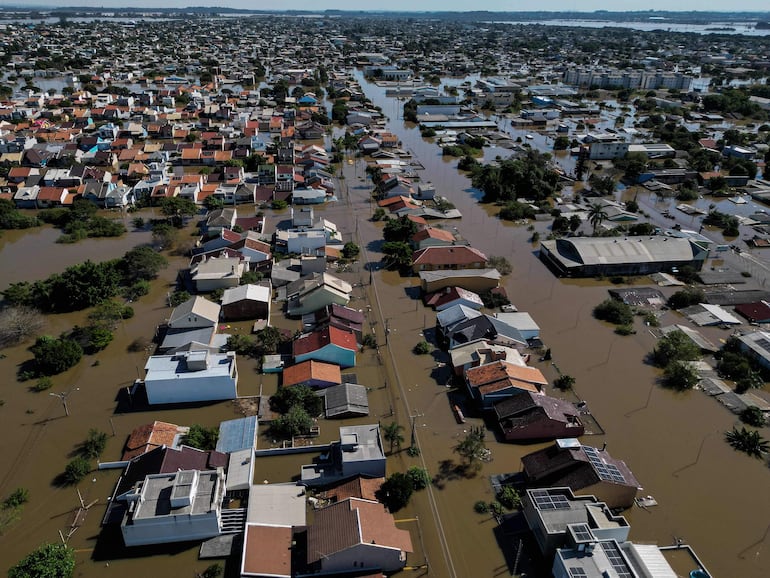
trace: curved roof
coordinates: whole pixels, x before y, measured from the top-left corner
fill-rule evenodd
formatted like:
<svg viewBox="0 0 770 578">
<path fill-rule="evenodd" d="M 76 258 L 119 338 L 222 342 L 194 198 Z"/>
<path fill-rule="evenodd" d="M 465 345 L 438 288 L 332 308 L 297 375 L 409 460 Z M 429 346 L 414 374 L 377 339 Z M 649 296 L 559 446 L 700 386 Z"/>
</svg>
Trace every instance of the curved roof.
<svg viewBox="0 0 770 578">
<path fill-rule="evenodd" d="M 693 260 L 695 256 L 691 242 L 687 239 L 673 238 L 665 236 L 654 236 L 652 237 L 628 237 L 624 238 L 614 237 L 603 238 L 588 237 L 561 239 L 543 242 L 546 248 L 559 255 L 563 262 L 569 266 L 568 261 L 572 261 L 572 266 L 583 265 L 592 265 L 680 261 L 687 262 Z"/>
</svg>

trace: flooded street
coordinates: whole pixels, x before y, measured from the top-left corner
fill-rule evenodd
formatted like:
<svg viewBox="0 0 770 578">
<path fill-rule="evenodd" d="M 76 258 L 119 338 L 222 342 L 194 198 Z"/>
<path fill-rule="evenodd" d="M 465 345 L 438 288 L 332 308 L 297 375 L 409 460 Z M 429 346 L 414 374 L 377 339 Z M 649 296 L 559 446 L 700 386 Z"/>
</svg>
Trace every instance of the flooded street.
<svg viewBox="0 0 770 578">
<path fill-rule="evenodd" d="M 613 456 L 625 460 L 643 486 L 640 495 L 653 495 L 660 505 L 648 510 L 633 508 L 623 513 L 632 525 L 631 539 L 643 543 L 674 544 L 678 538 L 693 546 L 714 576 L 765 576 L 770 563 L 766 531 L 770 512 L 767 465 L 732 450 L 723 440 L 723 434 L 739 422 L 735 416 L 699 390 L 679 393 L 658 386 L 659 370 L 644 362 L 656 341 L 637 318 L 635 335 L 623 337 L 592 317 L 592 308 L 607 297 L 608 282 L 556 279 L 537 258 L 526 227 L 488 218 L 495 208 L 478 204 L 468 179 L 454 168 L 457 160 L 441 157 L 439 147 L 396 118 L 387 125 L 426 168 L 423 175 L 464 214 L 461 220 L 442 223 L 488 255 L 504 255 L 513 263 L 513 273 L 503 281 L 510 298 L 519 310 L 529 312 L 540 326 L 542 339 L 552 349 L 554 365 L 576 379 L 575 392 L 588 406 L 607 435 L 586 437 L 584 442 L 595 446 L 606 442 Z M 467 425 L 456 425 L 451 409 L 453 393 L 444 388 L 446 371 L 441 371 L 432 357 L 416 357 L 410 350 L 420 340 L 419 331 L 434 325 L 435 314 L 414 301 L 406 290 L 417 285 L 416 278 L 394 279 L 395 273 L 381 272 L 374 275 L 381 305 L 391 331 L 390 348 L 411 415 L 416 415 L 416 431 L 425 464 L 435 476 L 442 460 L 459 460 L 450 448 L 465 429 L 481 420 L 469 419 Z M 474 501 L 493 499 L 486 475 L 520 470 L 520 457 L 543 446 L 519 446 L 494 443 L 490 432 L 487 437 L 493 459 L 474 480 L 449 480 L 433 492 L 454 570 L 447 575 L 432 566 L 431 576 L 496 576 L 505 563 L 488 518 L 472 512 Z M 369 249 L 369 261 L 378 260 L 377 245 L 382 225 L 368 221 L 370 187 L 361 178 L 363 165 L 344 167 L 351 206 L 327 206 L 328 218 L 342 225 L 345 215 L 351 215 L 344 230 L 354 229 L 353 216 L 357 217 L 360 242 Z M 361 80 L 365 92 L 387 112 L 392 100 L 377 96 L 382 89 Z M 730 336 L 725 330 L 706 328 L 703 332 L 716 343 Z M 667 311 L 660 324 L 681 323 L 679 313 Z M 551 380 L 559 374 L 554 366 L 535 363 Z M 542 239 L 550 232 L 543 223 L 534 224 Z M 399 420 L 407 426 L 409 418 L 401 412 Z"/>
<path fill-rule="evenodd" d="M 384 98 L 384 89 L 360 80 L 365 93 L 391 117 L 389 127 L 425 167 L 422 174 L 463 213 L 463 219 L 442 224 L 488 255 L 505 256 L 513 263 L 513 273 L 503 280 L 511 301 L 540 324 L 542 340 L 552 349 L 553 362 L 533 362 L 551 381 L 562 372 L 576 377 L 575 393 L 586 402 L 606 435 L 584 437 L 588 445 L 607 443 L 612 456 L 624 460 L 644 487 L 640 494 L 654 496 L 660 505 L 648 510 L 633 508 L 623 513 L 632 525 L 631 540 L 670 545 L 680 539 L 693 546 L 714 576 L 765 577 L 770 563 L 768 467 L 733 450 L 721 438 L 737 421 L 734 415 L 700 391 L 672 392 L 657 385 L 659 371 L 644 361 L 656 342 L 638 317 L 635 335 L 622 337 L 592 317 L 592 308 L 607 297 L 608 283 L 557 279 L 539 261 L 527 227 L 493 219 L 496 207 L 480 205 L 467 177 L 455 170 L 457 159 L 441 157 L 441 149 L 398 118 L 402 102 Z M 339 202 L 317 208 L 318 214 L 337 224 L 345 241 L 356 240 L 363 248 L 361 262 L 339 276 L 357 285 L 350 306 L 367 312 L 367 321 L 377 338 L 380 352 L 366 349 L 353 372 L 369 389 L 370 417 L 354 420 L 322 422 L 318 444 L 337 439 L 339 425 L 397 421 L 404 426 L 405 450 L 413 431 L 422 453 L 414 458 L 400 450 L 391 461 L 389 472 L 415 465 L 425 466 L 438 483 L 415 495 L 410 505 L 396 515 L 400 526 L 411 530 L 416 552 L 409 559 L 410 566 L 429 562 L 426 575 L 437 578 L 507 576 L 516 539 L 498 532 L 492 516 L 475 514 L 473 503 L 494 500 L 488 476 L 521 470 L 520 457 L 544 446 L 499 444 L 491 431 L 486 436 L 493 457 L 472 480 L 459 477 L 453 468 L 461 459 L 451 450 L 468 429 L 483 422 L 469 407 L 467 424 L 457 424 L 450 407 L 463 402 L 464 392 L 449 388 L 445 353 L 415 356 L 411 348 L 424 337 L 431 342 L 436 315 L 418 300 L 417 279 L 365 266 L 379 263 L 383 224 L 370 221 L 372 205 L 363 161 L 345 165 Z M 147 352 L 128 352 L 128 345 L 138 337 L 149 338 L 170 313 L 165 299 L 186 259 L 173 256 L 149 294 L 133 304 L 136 315 L 116 329 L 114 340 L 103 353 L 86 357 L 70 371 L 54 377 L 54 393 L 68 392 L 69 417 L 65 417 L 60 399 L 15 380 L 18 365 L 31 357 L 25 346 L 3 349 L 0 415 L 6 428 L 0 447 L 6 458 L 0 480 L 0 496 L 5 497 L 18 486 L 29 489 L 30 501 L 0 540 L 0 573 L 41 543 L 58 540 L 58 532 L 68 533 L 79 499 L 74 487 L 60 488 L 53 483 L 91 427 L 111 435 L 102 460 L 118 459 L 128 433 L 137 426 L 157 420 L 186 425 L 197 423 L 208 427 L 241 414 L 229 401 L 192 408 L 133 411 L 126 399 L 125 388 L 142 375 Z M 98 499 L 69 543 L 77 552 L 76 576 L 91 578 L 152 573 L 188 576 L 211 563 L 197 560 L 198 545 L 182 545 L 155 551 L 137 550 L 133 557 L 119 557 L 98 538 L 104 508 L 119 474 L 115 471 L 94 471 L 78 487 L 86 504 Z M 149 241 L 149 233 L 130 231 L 121 239 L 88 241 L 72 245 L 55 245 L 59 232 L 50 228 L 6 233 L 0 241 L 1 289 L 14 281 L 39 279 L 80 261 L 118 258 L 134 245 Z M 314 453 L 258 459 L 255 469 L 255 483 L 290 481 Z M 239 358 L 240 395 L 272 394 L 278 386 L 277 377 L 256 374 L 254 361 Z M 46 333 L 57 334 L 85 320 L 86 312 L 47 317 Z M 275 304 L 272 317 L 280 327 L 297 328 L 297 322 L 283 320 Z M 715 342 L 729 333 L 713 328 L 703 332 Z M 485 150 L 485 159 L 509 155 L 505 149 Z M 679 322 L 678 313 L 666 312 L 661 325 Z M 260 449 L 274 445 L 261 427 Z M 549 232 L 545 223 L 534 224 L 543 239 Z M 272 227 L 287 214 L 267 216 Z"/>
</svg>

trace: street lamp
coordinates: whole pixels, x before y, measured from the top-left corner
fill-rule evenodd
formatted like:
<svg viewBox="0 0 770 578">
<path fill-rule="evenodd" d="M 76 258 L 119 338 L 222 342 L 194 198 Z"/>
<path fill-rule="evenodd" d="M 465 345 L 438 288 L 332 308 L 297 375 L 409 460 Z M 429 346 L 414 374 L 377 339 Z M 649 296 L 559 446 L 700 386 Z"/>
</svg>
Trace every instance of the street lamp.
<svg viewBox="0 0 770 578">
<path fill-rule="evenodd" d="M 62 403 L 63 407 L 65 411 L 65 415 L 70 416 L 68 408 L 67 401 L 68 396 L 72 393 L 73 390 L 69 390 L 71 391 L 56 393 L 49 393 L 49 395 L 59 398 Z M 75 388 L 75 392 L 79 390 L 79 388 Z"/>
</svg>

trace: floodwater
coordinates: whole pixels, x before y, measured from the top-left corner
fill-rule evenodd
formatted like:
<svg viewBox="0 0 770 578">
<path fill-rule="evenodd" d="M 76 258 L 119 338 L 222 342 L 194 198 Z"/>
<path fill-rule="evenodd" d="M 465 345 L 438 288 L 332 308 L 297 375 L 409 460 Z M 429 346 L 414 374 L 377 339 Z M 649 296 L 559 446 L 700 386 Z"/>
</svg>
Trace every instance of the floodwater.
<svg viewBox="0 0 770 578">
<path fill-rule="evenodd" d="M 513 303 L 521 310 L 530 312 L 541 328 L 543 340 L 553 353 L 553 364 L 537 364 L 551 380 L 558 375 L 557 369 L 576 377 L 575 393 L 586 401 L 606 435 L 586 437 L 586 443 L 597 445 L 606 442 L 612 455 L 626 461 L 642 485 L 641 495 L 653 495 L 660 505 L 649 510 L 631 509 L 624 513 L 632 525 L 631 538 L 641 543 L 674 544 L 678 538 L 692 545 L 714 576 L 765 576 L 770 564 L 766 532 L 770 511 L 770 498 L 766 492 L 769 472 L 766 463 L 733 451 L 721 438 L 737 421 L 734 415 L 700 391 L 676 393 L 658 386 L 659 371 L 645 362 L 656 341 L 638 319 L 635 335 L 624 337 L 614 334 L 612 328 L 592 318 L 592 308 L 607 297 L 608 284 L 589 280 L 563 280 L 555 278 L 537 258 L 527 228 L 490 218 L 493 208 L 479 204 L 467 178 L 455 169 L 456 161 L 442 158 L 439 148 L 390 112 L 396 99 L 386 99 L 379 88 L 361 79 L 364 92 L 391 117 L 388 126 L 425 167 L 424 176 L 464 214 L 461 220 L 442 223 L 488 255 L 504 255 L 512 262 L 515 271 L 503 281 Z M 379 272 L 373 275 L 383 314 L 391 330 L 389 348 L 401 386 L 399 393 L 408 406 L 396 409 L 400 422 L 408 427 L 410 414 L 415 416 L 416 431 L 425 464 L 434 476 L 443 460 L 457 460 L 451 449 L 463 430 L 481 420 L 470 418 L 467 424 L 457 425 L 450 409 L 456 394 L 445 387 L 447 373 L 432 356 L 415 357 L 410 350 L 421 338 L 419 331 L 433 327 L 436 315 L 412 299 L 416 278 L 396 279 L 392 272 Z M 495 576 L 506 566 L 489 518 L 473 513 L 473 502 L 493 499 L 486 475 L 520 470 L 520 457 L 540 447 L 496 444 L 490 432 L 488 439 L 493 458 L 473 480 L 450 479 L 432 490 L 433 500 L 417 500 L 415 508 L 423 510 L 435 504 L 441 527 L 426 530 L 425 516 L 421 516 L 431 563 L 430 576 Z M 341 202 L 324 210 L 345 230 L 357 229 L 360 243 L 368 249 L 369 262 L 376 260 L 382 225 L 366 220 L 371 210 L 368 184 L 362 179 L 363 161 L 345 167 L 348 197 L 341 193 Z M 706 329 L 704 333 L 716 343 L 730 335 L 721 329 Z M 677 312 L 667 312 L 661 320 L 663 325 L 682 322 Z M 544 223 L 534 224 L 542 239 L 549 231 Z M 717 201 L 717 208 L 734 213 L 726 204 L 730 201 Z M 685 228 L 691 218 L 681 214 L 680 222 Z M 501 541 L 509 547 L 513 540 L 506 538 Z M 651 211 L 655 202 L 645 197 Z M 443 536 L 446 548 L 438 548 Z M 695 203 L 708 206 L 708 199 Z"/>
<path fill-rule="evenodd" d="M 766 530 L 770 512 L 766 464 L 730 450 L 721 436 L 737 422 L 733 415 L 699 391 L 676 393 L 657 386 L 658 371 L 644 362 L 655 341 L 638 320 L 637 334 L 623 338 L 590 316 L 593 307 L 608 295 L 602 282 L 557 279 L 538 261 L 526 227 L 493 219 L 494 207 L 479 205 L 467 177 L 455 170 L 456 160 L 442 159 L 438 147 L 386 110 L 393 103 L 364 81 L 364 89 L 391 117 L 390 127 L 425 166 L 425 177 L 464 214 L 461 220 L 443 223 L 488 255 L 506 255 L 515 269 L 503 282 L 514 304 L 533 315 L 553 353 L 553 364 L 534 363 L 552 380 L 559 370 L 576 378 L 575 392 L 587 402 L 606 435 L 585 437 L 588 444 L 607 443 L 611 454 L 626 461 L 644 487 L 642 495 L 653 495 L 660 505 L 648 510 L 632 509 L 624 513 L 632 524 L 632 540 L 667 545 L 681 539 L 694 547 L 714 576 L 764 577 L 769 564 Z M 364 249 L 360 264 L 339 275 L 357 286 L 350 306 L 364 310 L 380 349 L 364 351 L 355 370 L 359 382 L 370 388 L 371 416 L 350 422 L 320 421 L 320 443 L 336 439 L 340 424 L 397 421 L 404 426 L 405 449 L 413 431 L 422 454 L 415 458 L 399 450 L 388 465 L 391 472 L 416 464 L 427 468 L 438 484 L 416 494 L 408 508 L 396 514 L 400 526 L 411 530 L 416 552 L 408 559 L 411 565 L 429 564 L 423 575 L 441 578 L 506 575 L 511 571 L 511 553 L 518 540 L 497 531 L 492 517 L 473 513 L 474 502 L 493 500 L 488 475 L 520 471 L 520 458 L 543 445 L 520 446 L 496 443 L 492 431 L 486 437 L 493 459 L 471 480 L 458 476 L 453 466 L 460 462 L 451 449 L 470 426 L 483 423 L 470 409 L 467 424 L 457 425 L 451 410 L 452 403 L 463 403 L 463 393 L 446 387 L 448 372 L 444 353 L 416 357 L 410 349 L 425 336 L 430 342 L 436 315 L 415 299 L 417 280 L 366 266 L 378 263 L 383 224 L 369 221 L 372 207 L 362 161 L 345 165 L 339 201 L 317 210 L 340 227 L 345 241 L 355 239 Z M 30 500 L 17 520 L 0 538 L 0 573 L 43 541 L 57 541 L 59 530 L 67 534 L 79 501 L 74 488 L 58 488 L 53 482 L 91 426 L 113 434 L 102 459 L 118 459 L 128 433 L 136 426 L 155 420 L 210 426 L 241 414 L 230 402 L 193 408 L 129 411 L 124 391 L 141 372 L 147 353 L 128 353 L 127 346 L 138 337 L 148 338 L 170 312 L 164 301 L 185 258 L 173 258 L 150 294 L 134 304 L 136 316 L 120 325 L 109 348 L 54 379 L 54 393 L 68 392 L 69 418 L 56 397 L 33 392 L 13 378 L 20 363 L 31 357 L 24 346 L 4 350 L 0 369 L 6 377 L 0 385 L 5 433 L 0 444 L 7 466 L 0 477 L 0 498 L 20 486 L 30 489 Z M 98 499 L 68 543 L 77 550 L 77 576 L 133 575 L 148 571 L 177 575 L 203 570 L 209 562 L 197 560 L 197 545 L 139 551 L 131 556 L 98 538 L 100 518 L 118 475 L 117 471 L 94 472 L 78 486 L 86 504 Z M 4 283 L 43 276 L 71 264 L 62 256 L 50 256 L 61 249 L 79 248 L 83 258 L 118 258 L 130 247 L 93 240 L 72 246 L 54 245 L 55 233 L 38 243 L 27 241 L 39 232 L 6 234 L 0 247 L 0 264 Z M 259 459 L 255 469 L 255 483 L 290 481 L 314 454 Z M 240 389 L 248 395 L 273 393 L 277 378 L 257 375 L 253 362 L 239 359 Z M 56 334 L 85 319 L 85 312 L 49 317 L 46 332 Z M 40 265 L 40 275 L 30 275 L 17 264 L 22 262 Z M 297 322 L 281 320 L 277 306 L 273 316 L 281 327 L 294 328 Z M 704 332 L 714 341 L 728 336 L 719 329 Z M 667 312 L 662 324 L 679 322 L 678 313 Z M 274 445 L 262 431 L 260 448 Z M 542 238 L 549 233 L 544 223 L 535 224 Z M 13 254 L 20 245 L 28 248 L 23 259 Z"/>
</svg>

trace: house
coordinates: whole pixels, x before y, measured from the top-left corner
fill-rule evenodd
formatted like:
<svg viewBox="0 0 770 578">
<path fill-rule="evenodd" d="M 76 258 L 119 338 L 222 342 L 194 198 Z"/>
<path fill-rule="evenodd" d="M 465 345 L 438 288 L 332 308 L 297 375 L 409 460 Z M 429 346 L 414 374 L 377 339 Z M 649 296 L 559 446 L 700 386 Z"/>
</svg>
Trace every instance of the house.
<svg viewBox="0 0 770 578">
<path fill-rule="evenodd" d="M 316 389 L 321 389 L 342 383 L 342 379 L 339 365 L 312 360 L 301 362 L 289 367 L 284 368 L 282 375 L 282 383 L 284 387 L 290 387 L 296 385 L 304 385 Z"/>
<path fill-rule="evenodd" d="M 458 346 L 480 339 L 485 339 L 495 344 L 518 348 L 522 350 L 528 346 L 527 339 L 514 327 L 494 317 L 487 315 L 481 315 L 456 323 L 442 332 L 439 336 L 442 341 L 446 340 L 450 350 Z"/>
<path fill-rule="evenodd" d="M 496 319 L 513 327 L 518 330 L 521 335 L 528 341 L 532 339 L 539 339 L 540 333 L 540 328 L 528 312 L 505 312 L 495 314 Z"/>
<path fill-rule="evenodd" d="M 479 294 L 496 288 L 499 284 L 501 277 L 500 273 L 495 269 L 460 269 L 458 270 L 450 270 L 420 271 L 419 274 L 422 290 L 427 293 L 431 293 L 445 288 L 454 286 L 469 290 Z"/>
<path fill-rule="evenodd" d="M 336 364 L 344 368 L 355 366 L 355 356 L 358 349 L 354 332 L 330 326 L 305 335 L 293 341 L 293 353 L 296 364 L 311 359 Z"/>
<path fill-rule="evenodd" d="M 33 209 L 37 208 L 37 199 L 41 187 L 38 185 L 19 187 L 13 196 L 13 201 L 16 207 L 22 209 Z"/>
<path fill-rule="evenodd" d="M 550 396 L 535 394 L 530 391 L 523 391 L 494 403 L 493 408 L 495 419 L 506 441 L 532 441 L 561 438 L 575 438 L 584 435 L 584 425 L 580 418 L 580 413 L 573 404 Z"/>
<path fill-rule="evenodd" d="M 359 475 L 372 478 L 380 478 L 385 477 L 386 469 L 386 461 L 378 424 L 359 425 L 340 427 L 340 440 L 331 443 L 328 452 L 324 453 L 311 464 L 302 466 L 300 480 L 301 484 L 313 487 L 326 486 Z"/>
<path fill-rule="evenodd" d="M 343 383 L 328 387 L 323 390 L 325 418 L 329 419 L 336 418 L 360 417 L 369 415 L 369 408 L 367 390 L 366 386 L 350 383 Z"/>
<path fill-rule="evenodd" d="M 468 369 L 501 360 L 521 366 L 526 366 L 525 358 L 514 348 L 495 344 L 491 341 L 483 339 L 477 339 L 466 344 L 457 346 L 449 351 L 450 359 L 454 375 L 463 376 Z"/>
<path fill-rule="evenodd" d="M 377 500 L 376 494 L 385 480 L 384 478 L 368 478 L 359 475 L 347 480 L 333 484 L 324 491 L 319 494 L 319 498 L 334 503 L 353 497 L 373 501 Z"/>
<path fill-rule="evenodd" d="M 220 258 L 212 257 L 192 265 L 190 271 L 190 275 L 197 291 L 202 292 L 213 291 L 220 288 L 225 289 L 231 287 L 238 287 L 241 277 L 245 271 L 245 264 L 241 259 L 228 257 Z"/>
<path fill-rule="evenodd" d="M 215 354 L 208 351 L 189 351 L 189 352 L 173 355 L 150 356 L 145 366 L 146 375 L 144 382 L 149 405 L 236 399 L 238 376 L 235 353 Z"/>
<path fill-rule="evenodd" d="M 611 457 L 606 450 L 583 445 L 576 439 L 558 439 L 554 445 L 528 454 L 522 458 L 523 472 L 531 487 L 566 486 L 576 493 L 594 495 L 612 508 L 627 508 L 632 506 L 640 485 L 626 464 L 622 461 Z"/>
<path fill-rule="evenodd" d="M 40 188 L 37 197 L 37 206 L 40 208 L 58 207 L 63 205 L 68 194 L 67 188 L 52 186 L 45 186 Z"/>
<path fill-rule="evenodd" d="M 541 242 L 539 254 L 540 259 L 559 276 L 584 277 L 603 275 L 642 275 L 651 273 L 671 271 L 684 266 L 690 266 L 699 271 L 708 255 L 708 248 L 700 245 L 695 241 L 687 238 L 674 238 L 665 236 L 619 238 L 607 237 L 575 237 Z"/>
<path fill-rule="evenodd" d="M 323 204 L 327 199 L 327 191 L 322 188 L 298 188 L 293 190 L 292 195 L 292 203 L 296 205 L 302 205 Z"/>
<path fill-rule="evenodd" d="M 270 308 L 272 291 L 270 286 L 246 284 L 226 289 L 222 297 L 222 317 L 226 320 L 259 319 L 270 320 Z"/>
<path fill-rule="evenodd" d="M 173 309 L 167 323 L 168 328 L 176 330 L 213 327 L 218 323 L 221 309 L 220 305 L 208 300 L 204 297 L 200 296 L 193 296 Z"/>
<path fill-rule="evenodd" d="M 483 269 L 487 264 L 487 257 L 480 251 L 472 247 L 461 245 L 452 245 L 450 246 L 430 246 L 415 252 L 412 257 L 412 267 L 414 272 L 443 270 L 448 269 L 454 270 Z"/>
<path fill-rule="evenodd" d="M 470 396 L 486 409 L 491 408 L 494 402 L 524 391 L 542 395 L 542 390 L 548 383 L 540 370 L 527 366 L 523 367 L 506 361 L 499 360 L 488 364 L 468 369 L 465 374 L 465 382 Z"/>
<path fill-rule="evenodd" d="M 456 305 L 460 304 L 473 309 L 480 310 L 483 306 L 483 301 L 477 294 L 459 287 L 448 287 L 444 289 L 424 295 L 423 301 L 426 306 L 434 308 L 437 311 L 442 311 Z"/>
<path fill-rule="evenodd" d="M 314 571 L 326 573 L 360 571 L 364 569 L 378 570 L 388 573 L 400 571 L 406 565 L 407 554 L 413 551 L 409 530 L 397 528 L 393 516 L 378 502 L 356 498 L 348 498 L 316 511 L 312 525 L 308 529 L 307 563 Z"/>
<path fill-rule="evenodd" d="M 358 341 L 362 339 L 363 326 L 365 321 L 364 313 L 360 310 L 356 310 L 345 306 L 334 303 L 316 311 L 313 315 L 312 323 L 317 329 L 329 325 L 354 332 Z M 303 317 L 303 326 L 306 320 Z"/>
<path fill-rule="evenodd" d="M 128 502 L 129 506 L 121 526 L 124 543 L 127 547 L 209 539 L 222 533 L 221 520 L 222 503 L 225 489 L 225 476 L 222 468 L 214 471 L 186 470 L 146 476 L 142 484 L 130 492 L 116 498 Z"/>
<path fill-rule="evenodd" d="M 125 445 L 121 461 L 128 461 L 138 456 L 160 447 L 178 448 L 181 444 L 184 437 L 190 429 L 187 427 L 182 427 L 177 425 L 159 421 L 155 421 L 152 423 L 143 425 L 136 428 L 132 431 Z"/>
<path fill-rule="evenodd" d="M 292 316 L 301 316 L 324 308 L 332 304 L 345 305 L 349 302 L 352 286 L 348 283 L 328 273 L 313 273 L 310 278 L 301 279 L 288 285 L 286 290 L 287 306 L 287 315 Z"/>
<path fill-rule="evenodd" d="M 454 244 L 457 241 L 453 234 L 446 230 L 434 227 L 426 227 L 416 232 L 410 239 L 410 243 L 415 250 L 423 249 L 432 246 L 445 246 Z"/>
<path fill-rule="evenodd" d="M 205 227 L 207 235 L 211 236 L 219 234 L 222 228 L 232 229 L 235 225 L 237 217 L 237 211 L 235 208 L 227 207 L 226 208 L 216 209 L 209 212 L 206 218 Z"/>
<path fill-rule="evenodd" d="M 314 254 L 325 247 L 327 240 L 326 233 L 322 230 L 311 229 L 307 230 L 299 230 L 277 231 L 276 236 L 276 242 L 278 247 L 282 243 L 285 247 L 285 252 L 303 255 L 308 254 Z"/>
</svg>

